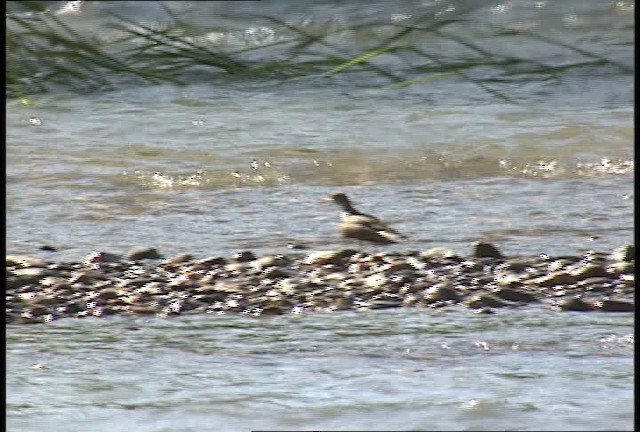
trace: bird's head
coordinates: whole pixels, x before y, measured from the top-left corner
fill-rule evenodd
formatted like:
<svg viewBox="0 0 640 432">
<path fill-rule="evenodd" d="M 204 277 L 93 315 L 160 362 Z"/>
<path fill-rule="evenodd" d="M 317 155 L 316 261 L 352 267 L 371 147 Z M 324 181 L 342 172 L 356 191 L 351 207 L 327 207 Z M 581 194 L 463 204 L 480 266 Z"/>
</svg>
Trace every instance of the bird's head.
<svg viewBox="0 0 640 432">
<path fill-rule="evenodd" d="M 327 197 L 322 200 L 324 202 L 333 202 L 337 204 L 345 211 L 349 213 L 358 213 L 353 207 L 349 199 L 346 194 L 340 192 L 336 192 L 331 194 Z"/>
<path fill-rule="evenodd" d="M 350 205 L 350 201 L 348 197 L 343 193 L 337 192 L 335 193 L 331 193 L 328 197 L 323 199 L 322 201 L 325 202 L 333 202 L 338 204 L 341 206 Z"/>
<path fill-rule="evenodd" d="M 330 198 L 335 202 L 342 203 L 349 202 L 349 200 L 345 193 L 336 192 L 338 193 L 334 193 L 330 194 Z"/>
</svg>

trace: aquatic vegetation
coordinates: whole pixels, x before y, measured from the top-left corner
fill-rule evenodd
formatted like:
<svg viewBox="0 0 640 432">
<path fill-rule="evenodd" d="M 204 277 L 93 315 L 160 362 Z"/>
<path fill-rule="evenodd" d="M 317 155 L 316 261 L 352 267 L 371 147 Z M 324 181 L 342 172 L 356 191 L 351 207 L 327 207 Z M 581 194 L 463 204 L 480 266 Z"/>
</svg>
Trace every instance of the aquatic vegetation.
<svg viewBox="0 0 640 432">
<path fill-rule="evenodd" d="M 144 22 L 116 14 L 100 31 L 90 34 L 74 27 L 65 15 L 47 10 L 45 2 L 20 2 L 22 12 L 9 11 L 6 17 L 6 97 L 22 97 L 54 91 L 58 88 L 79 92 L 114 89 L 130 83 L 153 84 L 168 82 L 180 85 L 205 80 L 226 79 L 251 81 L 359 77 L 353 82 L 385 92 L 446 79 L 460 79 L 505 102 L 518 102 L 510 90 L 523 83 L 558 80 L 575 69 L 588 67 L 614 68 L 621 74 L 634 74 L 633 67 L 538 33 L 525 26 L 480 25 L 469 17 L 471 13 L 487 6 L 479 2 L 466 9 L 434 11 L 419 17 L 394 17 L 390 20 L 359 23 L 345 23 L 338 20 L 306 20 L 300 23 L 293 23 L 277 17 L 257 14 L 243 17 L 251 20 L 252 25 L 243 29 L 229 24 L 229 28 L 199 25 L 182 18 L 163 2 L 158 3 L 167 14 L 163 23 Z M 576 59 L 559 64 L 500 52 L 506 37 L 516 42 L 522 38 L 574 52 Z M 477 26 L 482 39 L 496 42 L 483 46 L 456 30 L 465 25 Z M 446 47 L 455 47 L 456 56 Z"/>
</svg>

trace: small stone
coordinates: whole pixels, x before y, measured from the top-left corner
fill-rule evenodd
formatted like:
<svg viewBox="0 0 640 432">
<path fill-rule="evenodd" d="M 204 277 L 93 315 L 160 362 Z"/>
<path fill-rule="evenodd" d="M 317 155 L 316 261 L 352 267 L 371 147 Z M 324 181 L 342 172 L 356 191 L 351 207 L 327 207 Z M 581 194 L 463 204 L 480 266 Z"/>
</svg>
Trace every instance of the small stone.
<svg viewBox="0 0 640 432">
<path fill-rule="evenodd" d="M 49 264 L 47 267 L 48 269 L 60 271 L 71 271 L 80 269 L 84 267 L 81 263 L 73 262 L 64 262 L 62 263 L 57 263 Z"/>
<path fill-rule="evenodd" d="M 573 263 L 577 260 L 577 258 L 573 260 L 565 259 L 559 259 L 549 262 L 547 266 L 547 270 L 550 272 L 553 272 L 561 270 Z"/>
<path fill-rule="evenodd" d="M 235 253 L 233 256 L 234 261 L 240 263 L 248 262 L 253 261 L 257 258 L 256 257 L 254 253 L 250 251 L 243 251 L 241 252 Z"/>
<path fill-rule="evenodd" d="M 403 304 L 407 306 L 413 306 L 418 304 L 420 300 L 419 297 L 411 293 L 401 293 L 400 295 L 402 296 L 403 300 Z"/>
<path fill-rule="evenodd" d="M 98 294 L 98 298 L 102 300 L 107 300 L 116 299 L 120 297 L 122 293 L 120 292 L 122 291 L 112 288 L 108 288 L 103 290 Z"/>
<path fill-rule="evenodd" d="M 392 273 L 406 270 L 415 271 L 415 267 L 409 263 L 405 261 L 397 261 L 382 265 L 376 270 L 378 271 L 388 273 Z"/>
<path fill-rule="evenodd" d="M 28 267 L 44 267 L 48 264 L 45 261 L 39 258 L 21 255 L 6 255 L 6 266 L 9 267 L 27 268 Z"/>
<path fill-rule="evenodd" d="M 535 285 L 543 287 L 550 287 L 560 285 L 570 285 L 576 283 L 578 279 L 575 275 L 570 274 L 563 271 L 559 271 L 548 275 L 537 278 L 531 279 L 523 282 L 524 284 L 529 285 Z"/>
<path fill-rule="evenodd" d="M 629 286 L 631 286 L 635 285 L 635 274 L 623 274 L 625 275 L 620 275 L 618 276 L 618 280 L 621 284 Z"/>
<path fill-rule="evenodd" d="M 460 263 L 461 264 L 460 271 L 463 271 L 468 274 L 476 272 L 480 272 L 484 270 L 486 265 L 492 264 L 493 259 L 487 258 L 479 258 L 475 260 L 465 260 Z"/>
<path fill-rule="evenodd" d="M 53 297 L 49 294 L 45 294 L 41 293 L 41 294 L 33 298 L 31 304 L 34 305 L 46 306 L 47 307 L 56 305 L 60 304 L 58 298 Z"/>
<path fill-rule="evenodd" d="M 282 294 L 279 290 L 275 289 L 270 289 L 264 293 L 264 296 L 270 301 L 282 300 Z"/>
<path fill-rule="evenodd" d="M 621 262 L 616 262 L 607 267 L 607 271 L 615 275 L 626 274 L 634 274 L 635 268 L 634 262 L 629 262 L 619 261 Z"/>
<path fill-rule="evenodd" d="M 612 288 L 611 278 L 595 277 L 591 278 L 584 279 L 580 281 L 575 285 L 578 287 L 582 287 L 588 291 L 597 292 L 610 291 Z"/>
<path fill-rule="evenodd" d="M 537 300 L 536 296 L 528 292 L 508 287 L 501 287 L 493 290 L 491 293 L 504 300 L 519 302 L 523 302 L 527 303 L 536 301 Z"/>
<path fill-rule="evenodd" d="M 509 273 L 503 273 L 495 275 L 495 283 L 498 285 L 508 286 L 517 285 L 521 283 L 523 276 L 516 274 L 508 272 Z"/>
<path fill-rule="evenodd" d="M 46 276 L 56 275 L 54 271 L 40 267 L 29 267 L 27 268 L 19 268 L 12 271 L 13 275 L 17 276 L 21 284 L 35 284 L 37 283 Z"/>
<path fill-rule="evenodd" d="M 24 302 L 32 302 L 35 297 L 36 297 L 37 293 L 34 291 L 25 291 L 27 292 L 22 292 L 17 295 L 16 298 L 17 299 Z"/>
<path fill-rule="evenodd" d="M 477 258 L 488 258 L 501 259 L 505 258 L 495 246 L 489 243 L 481 242 L 476 242 L 474 245 L 474 249 L 473 256 Z"/>
<path fill-rule="evenodd" d="M 336 265 L 340 265 L 345 264 L 347 258 L 358 252 L 354 250 L 350 250 L 346 249 L 341 251 L 322 251 L 311 253 L 305 258 L 303 262 L 310 265 L 317 265 L 319 266 L 331 264 Z"/>
<path fill-rule="evenodd" d="M 105 306 L 109 306 L 110 308 L 121 307 L 127 306 L 129 304 L 122 298 L 111 298 L 107 300 L 105 300 Z"/>
<path fill-rule="evenodd" d="M 288 311 L 290 309 L 286 309 L 278 305 L 265 305 L 265 307 L 261 309 L 260 315 L 265 315 L 270 316 L 277 315 L 281 315 Z"/>
<path fill-rule="evenodd" d="M 39 304 L 36 304 L 31 307 L 27 311 L 31 316 L 36 317 L 48 314 L 49 312 L 49 308 L 43 305 Z"/>
<path fill-rule="evenodd" d="M 562 311 L 594 311 L 594 305 L 581 299 L 582 298 L 573 297 L 560 302 L 558 305 Z"/>
<path fill-rule="evenodd" d="M 401 300 L 397 299 L 378 299 L 380 300 L 375 300 L 370 303 L 368 307 L 373 310 L 374 309 L 385 309 L 402 307 L 403 304 Z"/>
<path fill-rule="evenodd" d="M 514 259 L 510 259 L 502 265 L 504 270 L 508 270 L 512 272 L 519 273 L 527 272 L 528 271 L 535 266 L 541 264 L 542 260 L 538 257 L 531 259 L 520 259 L 516 258 Z"/>
<path fill-rule="evenodd" d="M 420 258 L 426 261 L 433 260 L 439 260 L 445 258 L 449 258 L 457 256 L 452 250 L 444 247 L 436 247 L 419 253 Z"/>
<path fill-rule="evenodd" d="M 479 295 L 475 295 L 469 298 L 466 302 L 467 306 L 471 308 L 476 309 L 486 307 L 503 307 L 509 304 L 502 300 L 497 297 L 490 294 L 481 294 Z"/>
<path fill-rule="evenodd" d="M 309 247 L 303 244 L 297 243 L 288 243 L 287 246 L 289 249 L 298 250 L 302 250 L 309 249 Z"/>
<path fill-rule="evenodd" d="M 224 270 L 229 273 L 235 275 L 241 275 L 248 267 L 245 263 L 239 262 L 233 262 L 229 263 L 224 266 Z"/>
<path fill-rule="evenodd" d="M 376 289 L 383 287 L 389 283 L 389 279 L 383 274 L 379 273 L 375 273 L 363 279 L 363 285 L 369 288 Z"/>
<path fill-rule="evenodd" d="M 128 307 L 128 311 L 135 314 L 146 315 L 151 315 L 156 313 L 157 312 L 157 308 L 149 305 L 131 305 Z"/>
<path fill-rule="evenodd" d="M 75 314 L 85 309 L 86 305 L 85 303 L 78 301 L 71 301 L 65 305 L 65 313 L 70 314 Z"/>
<path fill-rule="evenodd" d="M 104 316 L 113 315 L 118 313 L 122 311 L 123 310 L 122 306 L 113 305 L 106 305 L 108 306 L 104 306 L 101 310 L 101 315 Z"/>
<path fill-rule="evenodd" d="M 70 284 L 78 283 L 86 285 L 90 285 L 95 282 L 105 280 L 108 278 L 105 274 L 96 270 L 89 270 L 91 269 L 82 271 L 76 272 L 66 281 Z"/>
<path fill-rule="evenodd" d="M 620 262 L 631 262 L 635 260 L 635 247 L 632 245 L 623 245 L 613 251 L 609 258 L 613 261 Z"/>
<path fill-rule="evenodd" d="M 425 263 L 412 256 L 408 257 L 406 262 L 410 265 L 416 270 L 422 270 L 426 267 Z"/>
<path fill-rule="evenodd" d="M 290 259 L 282 255 L 270 255 L 262 257 L 256 259 L 253 263 L 254 267 L 259 270 L 264 270 L 270 267 L 282 266 L 290 263 Z"/>
<path fill-rule="evenodd" d="M 460 298 L 460 296 L 456 289 L 449 283 L 445 282 L 436 285 L 429 288 L 424 291 L 423 298 L 429 303 L 437 301 L 441 301 L 450 300 L 458 301 Z"/>
<path fill-rule="evenodd" d="M 40 278 L 39 285 L 40 285 L 44 287 L 61 286 L 60 285 L 66 284 L 67 279 L 61 277 L 55 276 L 48 276 L 41 279 Z M 58 274 L 56 271 L 56 275 Z"/>
<path fill-rule="evenodd" d="M 602 264 L 607 259 L 607 255 L 593 250 L 587 250 L 581 260 L 581 262 L 585 264 L 589 263 L 594 264 Z"/>
<path fill-rule="evenodd" d="M 261 276 L 268 279 L 281 279 L 286 278 L 291 276 L 287 271 L 278 267 L 269 267 L 261 273 Z"/>
<path fill-rule="evenodd" d="M 581 280 L 594 277 L 605 277 L 610 276 L 609 272 L 603 267 L 599 265 L 595 264 L 585 264 L 587 265 L 582 265 L 575 268 L 571 271 L 571 275 L 575 276 L 577 281 Z"/>
<path fill-rule="evenodd" d="M 227 259 L 223 257 L 211 257 L 207 258 L 195 261 L 194 264 L 205 266 L 213 267 L 218 266 L 222 266 L 226 264 L 227 263 Z"/>
<path fill-rule="evenodd" d="M 123 261 L 123 257 L 120 255 L 107 252 L 99 251 L 95 251 L 88 255 L 82 260 L 85 265 L 99 264 L 110 263 L 117 263 Z"/>
<path fill-rule="evenodd" d="M 166 287 L 172 290 L 176 290 L 183 291 L 198 287 L 199 285 L 198 283 L 185 277 L 179 277 L 174 279 L 173 279 L 166 284 Z"/>
<path fill-rule="evenodd" d="M 274 286 L 274 287 L 280 290 L 283 294 L 288 296 L 292 296 L 296 293 L 297 285 L 292 278 L 287 278 L 278 280 Z"/>
<path fill-rule="evenodd" d="M 140 288 L 148 285 L 149 284 L 156 283 L 152 279 L 148 277 L 142 276 L 143 277 L 138 277 L 131 279 L 125 279 L 120 281 L 115 285 L 121 288 Z"/>
<path fill-rule="evenodd" d="M 22 323 L 23 324 L 31 324 L 36 323 L 42 321 L 36 316 L 32 315 L 30 311 L 23 311 L 18 318 L 18 322 Z"/>
<path fill-rule="evenodd" d="M 620 300 L 614 300 L 608 299 L 610 300 L 603 300 L 600 305 L 601 310 L 607 312 L 635 312 L 635 306 L 633 302 L 631 302 Z"/>
<path fill-rule="evenodd" d="M 174 266 L 183 264 L 194 260 L 194 256 L 190 254 L 186 253 L 184 253 L 171 258 L 165 260 L 163 264 L 165 264 L 169 266 Z"/>
<path fill-rule="evenodd" d="M 155 259 L 162 259 L 163 257 L 156 248 L 135 248 L 130 250 L 127 254 L 127 259 L 131 261 L 138 261 L 146 259 L 154 260 Z"/>
</svg>

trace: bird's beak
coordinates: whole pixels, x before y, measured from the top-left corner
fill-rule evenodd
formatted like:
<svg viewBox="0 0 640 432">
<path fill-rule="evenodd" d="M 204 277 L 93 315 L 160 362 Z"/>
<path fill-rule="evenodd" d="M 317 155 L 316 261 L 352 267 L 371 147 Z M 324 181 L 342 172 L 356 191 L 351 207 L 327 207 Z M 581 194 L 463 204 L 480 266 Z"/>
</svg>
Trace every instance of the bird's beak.
<svg viewBox="0 0 640 432">
<path fill-rule="evenodd" d="M 320 200 L 321 203 L 328 203 L 333 201 L 334 200 L 330 197 L 325 197 Z"/>
</svg>

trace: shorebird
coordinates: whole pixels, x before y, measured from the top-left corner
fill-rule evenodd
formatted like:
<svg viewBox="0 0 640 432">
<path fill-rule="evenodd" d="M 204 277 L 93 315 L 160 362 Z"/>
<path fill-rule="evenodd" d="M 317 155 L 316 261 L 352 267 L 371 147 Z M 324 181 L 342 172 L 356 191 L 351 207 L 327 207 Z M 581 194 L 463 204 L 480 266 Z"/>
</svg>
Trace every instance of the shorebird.
<svg viewBox="0 0 640 432">
<path fill-rule="evenodd" d="M 381 220 L 373 216 L 361 212 L 354 208 L 348 197 L 343 193 L 332 193 L 329 197 L 324 199 L 324 201 L 332 201 L 340 206 L 343 210 L 339 226 L 339 230 L 344 237 L 381 244 L 397 243 L 398 238 L 408 238 L 407 236 L 392 228 Z"/>
</svg>

